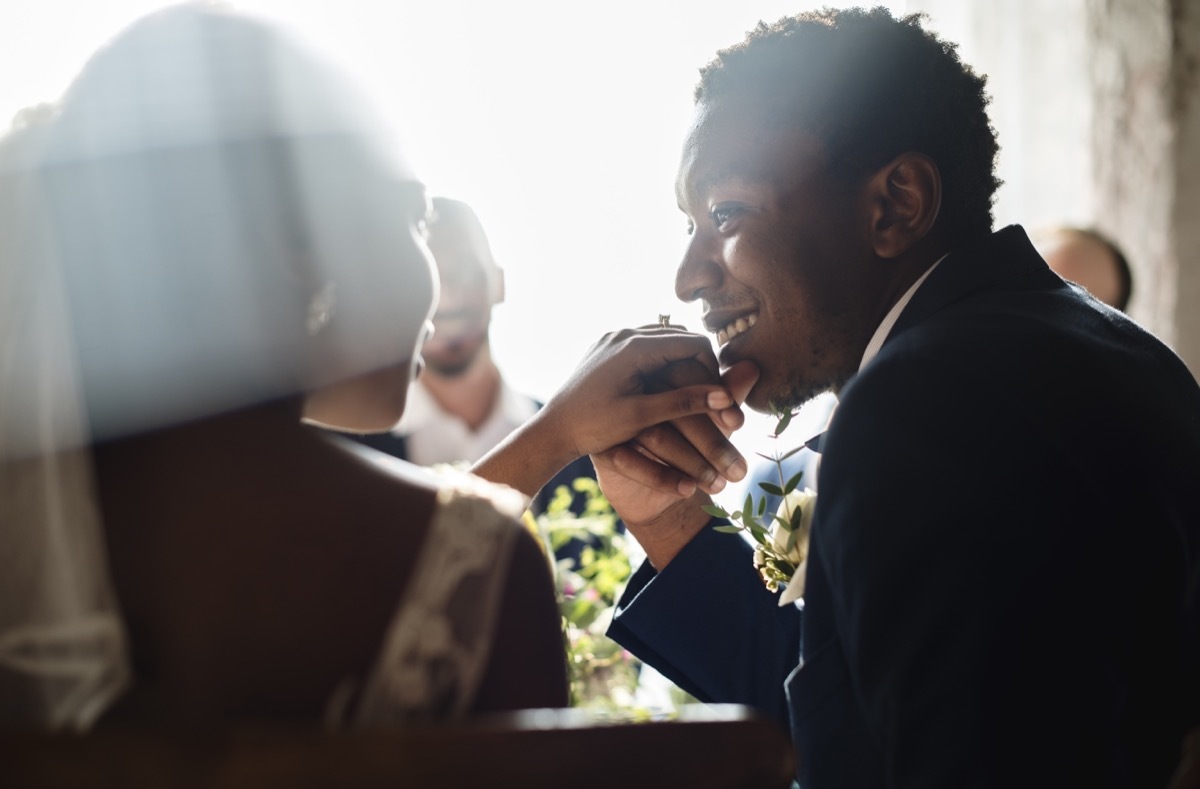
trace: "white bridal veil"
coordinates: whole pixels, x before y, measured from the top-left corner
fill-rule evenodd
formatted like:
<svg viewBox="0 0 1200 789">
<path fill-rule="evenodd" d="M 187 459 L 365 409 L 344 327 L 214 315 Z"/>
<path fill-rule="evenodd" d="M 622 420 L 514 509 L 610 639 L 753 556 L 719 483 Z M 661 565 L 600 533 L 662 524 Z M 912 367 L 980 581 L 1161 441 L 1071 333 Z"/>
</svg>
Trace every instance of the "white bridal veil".
<svg viewBox="0 0 1200 789">
<path fill-rule="evenodd" d="M 84 728 L 122 692 L 129 676 L 126 643 L 108 575 L 98 507 L 95 500 L 86 442 L 88 432 L 75 369 L 70 323 L 58 267 L 50 252 L 34 167 L 44 146 L 45 128 L 22 129 L 0 143 L 0 520 L 3 550 L 0 565 L 0 723 Z"/>
<path fill-rule="evenodd" d="M 420 327 L 380 319 L 408 309 L 395 256 L 410 228 L 391 213 L 398 182 L 416 180 L 392 142 L 391 131 L 371 113 L 336 67 L 280 29 L 246 16 L 195 4 L 146 16 L 95 55 L 64 97 L 57 115 L 0 141 L 0 582 L 0 723 L 85 728 L 123 691 L 130 673 L 125 636 L 105 557 L 103 528 L 90 465 L 89 444 L 289 395 L 408 357 Z"/>
</svg>

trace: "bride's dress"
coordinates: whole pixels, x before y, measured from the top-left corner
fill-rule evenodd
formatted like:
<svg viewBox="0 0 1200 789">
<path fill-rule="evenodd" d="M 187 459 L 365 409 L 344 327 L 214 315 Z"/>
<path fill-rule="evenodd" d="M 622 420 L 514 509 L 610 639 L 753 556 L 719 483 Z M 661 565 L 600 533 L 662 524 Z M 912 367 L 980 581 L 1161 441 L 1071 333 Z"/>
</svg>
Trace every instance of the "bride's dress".
<svg viewBox="0 0 1200 789">
<path fill-rule="evenodd" d="M 387 631 L 380 653 L 350 710 L 345 708 L 354 688 L 347 684 L 331 701 L 328 717 L 332 723 L 368 724 L 450 719 L 464 715 L 471 706 L 489 659 L 495 635 L 496 621 L 517 529 L 514 522 L 525 507 L 524 497 L 517 492 L 465 474 L 443 481 L 436 508 L 410 580 Z"/>
</svg>

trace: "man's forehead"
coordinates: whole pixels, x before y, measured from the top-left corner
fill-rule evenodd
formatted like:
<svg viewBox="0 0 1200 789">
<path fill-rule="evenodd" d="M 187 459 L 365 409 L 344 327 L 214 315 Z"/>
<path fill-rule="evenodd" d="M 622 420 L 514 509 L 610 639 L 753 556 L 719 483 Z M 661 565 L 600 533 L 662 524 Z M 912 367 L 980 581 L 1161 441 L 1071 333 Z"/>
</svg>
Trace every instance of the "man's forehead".
<svg viewBox="0 0 1200 789">
<path fill-rule="evenodd" d="M 464 282 L 484 278 L 488 269 L 495 266 L 488 243 L 480 228 L 474 223 L 462 220 L 456 217 L 439 221 L 431 225 L 429 233 L 429 244 L 444 279 L 456 282 Z"/>
<path fill-rule="evenodd" d="M 788 180 L 822 169 L 829 161 L 827 146 L 809 127 L 797 120 L 781 121 L 758 102 L 743 99 L 701 103 L 697 105 L 689 131 L 684 143 L 677 183 L 677 191 L 685 189 L 697 192 L 728 184 L 774 182 L 783 177 Z"/>
</svg>

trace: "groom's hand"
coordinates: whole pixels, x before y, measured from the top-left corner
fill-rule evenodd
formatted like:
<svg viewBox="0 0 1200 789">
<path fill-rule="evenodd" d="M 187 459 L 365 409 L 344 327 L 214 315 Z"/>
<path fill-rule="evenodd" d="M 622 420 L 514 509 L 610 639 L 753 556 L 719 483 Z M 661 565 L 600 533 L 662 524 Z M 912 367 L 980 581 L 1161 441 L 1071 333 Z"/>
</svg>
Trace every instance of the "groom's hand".
<svg viewBox="0 0 1200 789">
<path fill-rule="evenodd" d="M 724 444 L 729 434 L 743 422 L 740 410 L 724 414 L 689 416 L 643 430 L 633 440 L 592 456 L 602 490 L 626 526 L 639 542 L 653 566 L 661 570 L 707 523 L 710 517 L 700 508 L 711 501 L 708 492 L 717 492 L 724 487 L 724 478 L 693 492 L 683 489 L 673 493 L 670 483 L 680 470 L 691 477 L 702 456 L 712 456 L 712 445 Z M 706 366 L 689 361 L 670 364 L 646 378 L 647 391 L 658 391 L 712 380 L 712 372 Z M 729 369 L 721 379 L 738 403 L 742 402 L 758 377 L 757 367 L 747 362 Z M 737 481 L 744 477 L 746 468 L 743 460 L 731 468 L 727 478 Z"/>
<path fill-rule="evenodd" d="M 534 416 L 474 465 L 473 470 L 482 477 L 509 485 L 531 496 L 558 470 L 581 455 L 595 455 L 631 441 L 650 457 L 662 457 L 652 478 L 665 494 L 675 499 L 691 497 L 699 488 L 720 489 L 720 478 L 740 480 L 746 472 L 745 460 L 726 437 L 743 419 L 732 390 L 721 378 L 709 339 L 668 325 L 612 332 L 596 343 L 564 384 Z M 655 427 L 667 423 L 676 425 L 671 431 Z M 676 371 L 663 378 L 663 370 Z"/>
</svg>

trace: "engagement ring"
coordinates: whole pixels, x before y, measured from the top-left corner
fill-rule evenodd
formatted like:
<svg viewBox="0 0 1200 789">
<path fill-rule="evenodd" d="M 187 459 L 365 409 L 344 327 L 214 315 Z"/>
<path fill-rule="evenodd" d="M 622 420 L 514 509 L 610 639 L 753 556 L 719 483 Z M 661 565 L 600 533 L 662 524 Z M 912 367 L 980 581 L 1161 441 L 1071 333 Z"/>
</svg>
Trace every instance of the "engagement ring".
<svg viewBox="0 0 1200 789">
<path fill-rule="evenodd" d="M 670 314 L 658 314 L 658 325 L 665 328 L 670 326 Z"/>
</svg>

